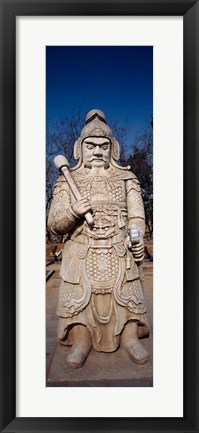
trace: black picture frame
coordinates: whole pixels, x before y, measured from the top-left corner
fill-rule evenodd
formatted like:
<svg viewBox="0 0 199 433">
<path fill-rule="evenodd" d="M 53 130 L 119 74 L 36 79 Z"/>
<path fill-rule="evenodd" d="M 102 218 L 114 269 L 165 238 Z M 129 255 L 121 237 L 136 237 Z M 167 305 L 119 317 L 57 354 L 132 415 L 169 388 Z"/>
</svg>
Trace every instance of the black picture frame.
<svg viewBox="0 0 199 433">
<path fill-rule="evenodd" d="M 103 2 L 92 0 L 83 1 L 29 0 L 24 1 L 12 0 L 1 0 L 1 55 L 0 59 L 1 67 L 1 157 L 0 179 L 1 197 L 0 216 L 1 238 L 1 266 L 0 270 L 1 288 L 0 292 L 1 320 L 0 387 L 1 391 L 0 406 L 0 430 L 6 432 L 81 432 L 85 431 L 106 432 L 122 431 L 143 432 L 199 432 L 198 406 L 199 378 L 197 371 L 199 363 L 198 349 L 199 321 L 198 272 L 199 268 L 198 233 L 197 223 L 199 219 L 198 206 L 199 202 L 198 198 L 199 172 L 198 168 L 199 156 L 198 148 L 199 102 L 199 37 L 199 1 L 185 0 L 147 0 L 111 1 Z M 183 16 L 184 28 L 184 169 L 184 414 L 183 418 L 79 418 L 16 418 L 16 380 L 15 361 L 16 343 L 15 334 L 16 312 L 16 288 L 16 194 L 15 190 L 16 168 L 15 122 L 16 108 L 15 60 L 16 22 L 16 16 L 59 16 L 63 15 L 70 16 L 75 15 L 126 16 Z"/>
</svg>

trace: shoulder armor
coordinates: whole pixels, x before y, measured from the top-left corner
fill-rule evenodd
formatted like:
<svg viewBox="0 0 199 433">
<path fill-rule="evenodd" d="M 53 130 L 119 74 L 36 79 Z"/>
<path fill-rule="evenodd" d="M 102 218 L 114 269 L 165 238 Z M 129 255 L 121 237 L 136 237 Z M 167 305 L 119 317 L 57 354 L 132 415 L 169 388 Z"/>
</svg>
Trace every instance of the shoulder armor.
<svg viewBox="0 0 199 433">
<path fill-rule="evenodd" d="M 137 178 L 133 172 L 125 170 L 124 168 L 124 170 L 120 169 L 114 168 L 112 174 L 113 177 L 117 177 L 119 179 L 128 180 L 133 179 L 137 180 Z"/>
</svg>

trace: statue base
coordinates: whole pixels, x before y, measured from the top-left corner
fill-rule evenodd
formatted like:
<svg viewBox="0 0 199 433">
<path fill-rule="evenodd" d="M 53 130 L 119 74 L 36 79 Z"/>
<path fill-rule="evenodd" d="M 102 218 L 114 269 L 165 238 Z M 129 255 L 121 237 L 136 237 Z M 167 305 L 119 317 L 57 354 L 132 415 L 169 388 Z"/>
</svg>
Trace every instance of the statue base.
<svg viewBox="0 0 199 433">
<path fill-rule="evenodd" d="M 152 387 L 153 385 L 152 345 L 151 338 L 141 339 L 141 341 L 144 347 L 149 351 L 150 355 L 149 361 L 143 365 L 138 365 L 131 361 L 126 352 L 121 348 L 112 353 L 106 353 L 98 352 L 92 349 L 84 365 L 80 368 L 75 370 L 68 366 L 67 365 L 65 360 L 70 348 L 65 346 L 61 346 L 58 342 L 57 344 L 48 369 L 46 387 L 53 387 L 115 387 Z"/>
</svg>

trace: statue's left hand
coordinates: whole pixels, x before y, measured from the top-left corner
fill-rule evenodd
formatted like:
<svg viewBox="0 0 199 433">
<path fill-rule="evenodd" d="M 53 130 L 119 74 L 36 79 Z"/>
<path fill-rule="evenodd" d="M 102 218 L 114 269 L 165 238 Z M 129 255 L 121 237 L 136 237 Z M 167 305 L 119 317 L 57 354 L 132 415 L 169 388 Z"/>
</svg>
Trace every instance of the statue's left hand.
<svg viewBox="0 0 199 433">
<path fill-rule="evenodd" d="M 144 257 L 144 245 L 143 238 L 141 235 L 139 243 L 132 245 L 131 248 L 135 261 L 142 261 Z"/>
</svg>

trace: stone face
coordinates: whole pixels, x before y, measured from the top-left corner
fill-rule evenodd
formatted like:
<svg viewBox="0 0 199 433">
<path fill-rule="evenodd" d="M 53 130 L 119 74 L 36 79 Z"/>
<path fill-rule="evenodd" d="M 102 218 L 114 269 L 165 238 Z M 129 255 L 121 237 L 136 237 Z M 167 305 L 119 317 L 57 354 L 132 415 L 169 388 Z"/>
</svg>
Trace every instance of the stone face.
<svg viewBox="0 0 199 433">
<path fill-rule="evenodd" d="M 119 146 L 106 122 L 103 112 L 96 110 L 91 110 L 87 116 L 87 122 L 74 146 L 74 154 L 78 162 L 75 168 L 69 170 L 61 169 L 63 174 L 58 178 L 49 214 L 48 224 L 53 233 L 68 235 L 62 254 L 62 263 L 60 271 L 61 280 L 57 311 L 59 319 L 58 326 L 58 342 L 71 346 L 57 349 L 60 361 L 59 366 L 63 363 L 62 355 L 65 350 L 65 361 L 70 368 L 78 368 L 83 366 L 87 358 L 99 356 L 101 352 L 112 353 L 113 359 L 118 356 L 115 351 L 122 345 L 121 353 L 126 353 L 136 364 L 144 364 L 149 358 L 147 347 L 143 347 L 139 338 L 148 336 L 149 331 L 143 287 L 143 269 L 142 262 L 144 255 L 144 246 L 143 239 L 145 227 L 144 211 L 139 182 L 134 174 L 126 169 L 117 165 L 116 161 L 119 157 Z M 94 225 L 88 223 L 85 218 L 91 211 L 94 221 Z"/>
</svg>

